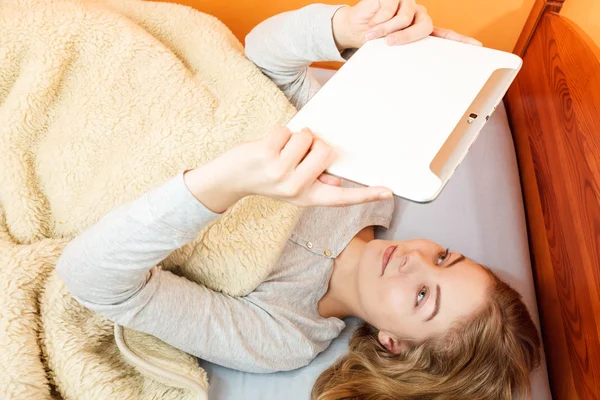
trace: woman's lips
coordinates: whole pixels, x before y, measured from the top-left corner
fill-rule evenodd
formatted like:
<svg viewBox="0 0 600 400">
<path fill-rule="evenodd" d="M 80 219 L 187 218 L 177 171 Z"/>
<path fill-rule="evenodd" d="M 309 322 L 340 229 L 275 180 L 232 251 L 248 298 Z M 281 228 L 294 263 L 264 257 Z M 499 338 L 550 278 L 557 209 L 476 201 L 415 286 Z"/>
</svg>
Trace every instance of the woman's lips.
<svg viewBox="0 0 600 400">
<path fill-rule="evenodd" d="M 382 258 L 382 273 L 381 275 L 382 277 L 388 264 L 396 250 L 397 250 L 398 246 L 389 246 L 385 251 Z"/>
</svg>

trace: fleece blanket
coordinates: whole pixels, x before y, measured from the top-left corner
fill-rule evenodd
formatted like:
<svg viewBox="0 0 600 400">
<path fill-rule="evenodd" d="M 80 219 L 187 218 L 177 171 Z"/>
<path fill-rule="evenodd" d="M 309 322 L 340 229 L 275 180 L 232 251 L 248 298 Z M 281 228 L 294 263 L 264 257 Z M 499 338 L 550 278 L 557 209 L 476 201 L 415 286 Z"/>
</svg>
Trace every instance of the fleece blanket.
<svg viewBox="0 0 600 400">
<path fill-rule="evenodd" d="M 183 6 L 134 0 L 1 0 L 0 5 L 0 399 L 164 399 L 203 398 L 207 387 L 207 378 L 194 358 L 150 337 L 123 329 L 81 307 L 69 294 L 53 270 L 67 242 L 117 206 L 131 200 L 183 170 L 205 163 L 239 142 L 259 138 L 290 119 L 295 111 L 281 92 L 244 55 L 243 48 L 227 28 L 215 18 Z M 194 242 L 175 252 L 161 265 L 212 289 L 236 296 L 249 293 L 266 278 L 300 212 L 290 205 L 259 197 L 248 197 L 235 206 L 216 222 L 204 230 Z"/>
</svg>

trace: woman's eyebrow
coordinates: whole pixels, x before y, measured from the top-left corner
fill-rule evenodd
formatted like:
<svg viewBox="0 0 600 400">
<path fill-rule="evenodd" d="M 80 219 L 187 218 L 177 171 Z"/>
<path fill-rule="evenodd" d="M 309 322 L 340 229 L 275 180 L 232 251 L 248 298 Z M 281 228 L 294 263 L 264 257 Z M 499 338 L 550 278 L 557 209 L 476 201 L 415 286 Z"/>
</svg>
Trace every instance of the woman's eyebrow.
<svg viewBox="0 0 600 400">
<path fill-rule="evenodd" d="M 436 296 L 434 309 L 431 315 L 425 320 L 426 322 L 430 321 L 438 314 L 441 304 L 441 290 L 439 285 L 437 285 L 436 288 Z M 445 268 L 448 268 L 453 266 L 459 262 L 465 260 L 465 255 L 461 255 L 458 257 L 446 266 Z"/>
<path fill-rule="evenodd" d="M 441 302 L 441 290 L 439 285 L 437 285 L 436 288 L 436 296 L 434 309 L 432 313 L 425 321 L 427 322 L 433 319 L 438 313 L 440 308 Z"/>
<path fill-rule="evenodd" d="M 446 267 L 447 268 L 453 266 L 459 262 L 464 261 L 466 257 L 463 255 L 461 255 L 458 257 L 453 261 L 449 263 Z"/>
</svg>

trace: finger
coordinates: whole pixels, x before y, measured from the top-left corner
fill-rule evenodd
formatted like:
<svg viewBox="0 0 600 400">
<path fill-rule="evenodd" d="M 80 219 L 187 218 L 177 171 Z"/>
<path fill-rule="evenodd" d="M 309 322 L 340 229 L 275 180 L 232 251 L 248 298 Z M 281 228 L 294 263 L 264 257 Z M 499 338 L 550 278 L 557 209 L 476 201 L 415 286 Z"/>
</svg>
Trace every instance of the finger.
<svg viewBox="0 0 600 400">
<path fill-rule="evenodd" d="M 320 182 L 327 185 L 334 186 L 341 186 L 342 182 L 343 181 L 339 178 L 325 173 L 318 178 Z"/>
<path fill-rule="evenodd" d="M 391 34 L 387 36 L 386 40 L 389 45 L 400 45 L 410 43 L 421 39 L 430 35 L 433 31 L 433 23 L 425 8 L 421 6 L 417 6 L 416 9 L 415 19 L 412 25 L 405 29 Z"/>
<path fill-rule="evenodd" d="M 296 172 L 294 178 L 297 184 L 304 186 L 308 184 L 311 184 L 317 180 L 331 163 L 333 161 L 331 148 L 326 143 L 316 137 L 309 152 L 296 169 Z"/>
<path fill-rule="evenodd" d="M 442 38 L 459 42 L 461 42 L 478 46 L 482 46 L 482 43 L 474 38 L 463 35 L 449 29 L 435 27 L 431 35 Z"/>
<path fill-rule="evenodd" d="M 371 202 L 391 198 L 392 194 L 391 190 L 382 187 L 347 188 L 324 185 L 317 182 L 312 188 L 310 195 L 312 204 L 323 206 L 346 206 Z"/>
<path fill-rule="evenodd" d="M 400 5 L 401 0 L 379 0 L 380 7 L 377 12 L 369 22 L 368 26 L 373 27 L 389 20 L 394 17 Z M 405 0 L 408 1 L 414 1 L 412 0 Z"/>
<path fill-rule="evenodd" d="M 364 15 L 373 17 L 380 9 L 380 5 L 379 0 L 363 0 L 358 2 L 354 7 L 357 11 L 359 15 Z"/>
<path fill-rule="evenodd" d="M 292 136 L 292 132 L 286 127 L 278 126 L 265 138 L 269 146 L 277 152 L 281 151 L 287 143 L 291 136 Z"/>
<path fill-rule="evenodd" d="M 296 168 L 305 157 L 313 144 L 314 136 L 311 131 L 307 129 L 304 129 L 300 132 L 292 134 L 289 140 L 282 150 L 280 156 L 282 161 L 287 168 L 292 169 Z"/>
<path fill-rule="evenodd" d="M 397 14 L 393 18 L 378 25 L 369 30 L 366 35 L 367 39 L 369 40 L 389 35 L 389 34 L 406 28 L 410 26 L 415 18 L 416 4 L 411 1 L 403 1 Z"/>
</svg>

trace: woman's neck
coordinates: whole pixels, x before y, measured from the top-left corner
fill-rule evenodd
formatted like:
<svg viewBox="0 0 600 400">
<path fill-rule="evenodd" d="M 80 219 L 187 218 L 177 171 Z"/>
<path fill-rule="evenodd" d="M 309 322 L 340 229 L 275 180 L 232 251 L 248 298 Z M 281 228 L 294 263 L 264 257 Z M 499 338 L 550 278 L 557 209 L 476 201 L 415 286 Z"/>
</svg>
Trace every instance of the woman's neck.
<svg viewBox="0 0 600 400">
<path fill-rule="evenodd" d="M 362 312 L 358 300 L 358 267 L 366 245 L 369 241 L 374 240 L 374 227 L 367 227 L 360 231 L 350 242 L 338 257 L 334 261 L 333 273 L 329 282 L 329 289 L 319 302 L 318 307 L 319 314 L 324 318 L 335 317 L 340 319 L 351 316 L 362 317 Z"/>
</svg>

